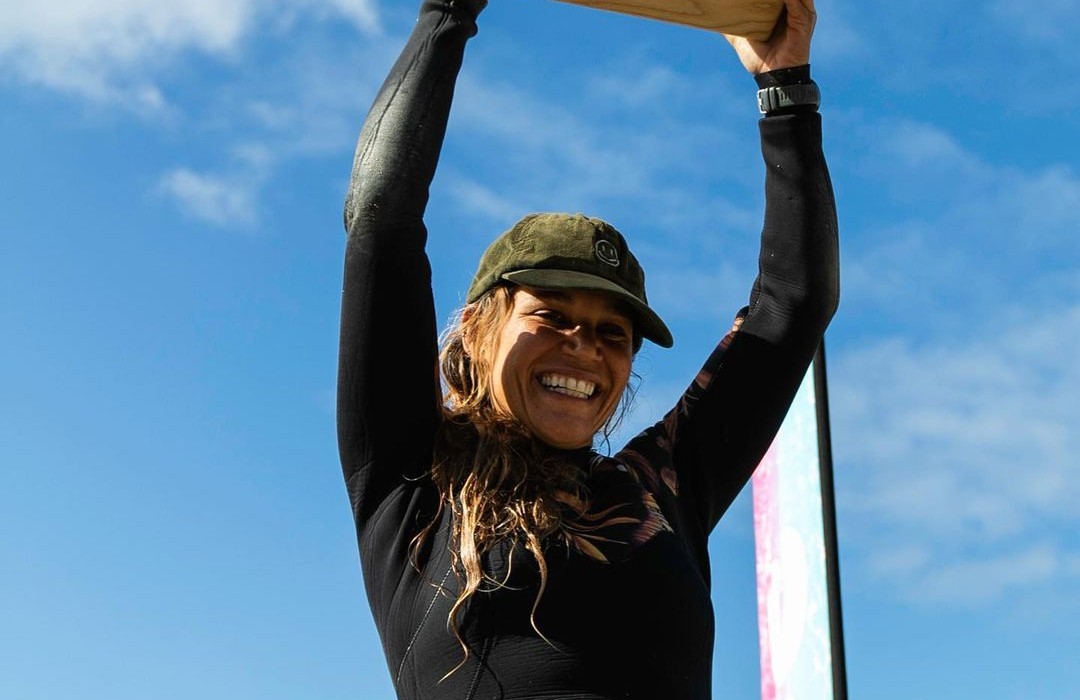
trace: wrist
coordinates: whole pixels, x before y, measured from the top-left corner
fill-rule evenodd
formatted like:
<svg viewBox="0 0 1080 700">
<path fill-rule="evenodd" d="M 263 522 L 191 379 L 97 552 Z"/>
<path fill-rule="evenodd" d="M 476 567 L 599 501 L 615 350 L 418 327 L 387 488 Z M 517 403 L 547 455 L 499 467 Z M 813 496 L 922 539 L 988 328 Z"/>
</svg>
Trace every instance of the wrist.
<svg viewBox="0 0 1080 700">
<path fill-rule="evenodd" d="M 820 103 L 820 92 L 817 85 L 811 77 L 809 64 L 802 65 L 765 72 L 754 76 L 759 89 L 757 93 L 758 110 L 767 117 L 785 114 L 793 114 L 816 111 Z"/>
<path fill-rule="evenodd" d="M 768 71 L 753 75 L 759 89 L 800 84 L 809 84 L 813 82 L 810 73 L 810 64 L 806 64 Z"/>
<path fill-rule="evenodd" d="M 758 108 L 763 115 L 770 116 L 816 111 L 820 103 L 820 93 L 816 83 L 783 86 L 774 86 L 760 89 L 757 94 Z"/>
</svg>

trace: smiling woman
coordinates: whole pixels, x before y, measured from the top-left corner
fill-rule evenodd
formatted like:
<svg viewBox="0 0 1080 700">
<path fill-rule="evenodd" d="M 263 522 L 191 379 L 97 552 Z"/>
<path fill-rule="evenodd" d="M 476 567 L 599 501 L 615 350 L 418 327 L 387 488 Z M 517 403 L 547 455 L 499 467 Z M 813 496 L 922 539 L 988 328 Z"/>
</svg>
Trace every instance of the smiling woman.
<svg viewBox="0 0 1080 700">
<path fill-rule="evenodd" d="M 632 324 L 607 294 L 580 290 L 554 293 L 517 287 L 512 292 L 513 305 L 500 333 L 491 365 L 491 405 L 497 413 L 514 416 L 530 434 L 553 447 L 567 449 L 591 446 L 595 436 L 613 414 L 630 377 Z"/>
<path fill-rule="evenodd" d="M 399 698 L 632 698 L 703 699 L 711 696 L 712 617 L 707 536 L 758 465 L 786 411 L 837 304 L 836 214 L 822 148 L 816 93 L 807 64 L 814 17 L 811 0 L 787 0 L 785 16 L 768 42 L 729 38 L 744 65 L 758 80 L 767 199 L 760 272 L 748 302 L 671 412 L 610 456 L 592 449 L 597 436 L 608 432 L 626 395 L 635 354 L 645 340 L 670 348 L 672 335 L 647 301 L 644 272 L 621 232 L 603 220 L 579 214 L 531 213 L 493 241 L 481 259 L 463 308 L 438 347 L 423 215 L 448 119 L 456 76 L 484 0 L 426 0 L 412 35 L 372 106 L 360 136 L 345 213 L 347 236 L 339 370 L 339 447 L 356 523 L 367 593 Z"/>
</svg>

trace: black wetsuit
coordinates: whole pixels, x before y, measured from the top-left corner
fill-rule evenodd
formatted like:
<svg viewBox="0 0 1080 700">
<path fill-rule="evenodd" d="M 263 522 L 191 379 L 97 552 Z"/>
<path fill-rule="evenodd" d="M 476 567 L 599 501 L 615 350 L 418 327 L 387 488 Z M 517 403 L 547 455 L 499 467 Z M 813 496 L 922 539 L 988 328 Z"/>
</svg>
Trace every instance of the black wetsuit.
<svg viewBox="0 0 1080 700">
<path fill-rule="evenodd" d="M 767 199 L 759 274 L 738 328 L 723 338 L 674 410 L 610 459 L 585 449 L 565 454 L 583 469 L 590 495 L 590 513 L 568 528 L 571 544 L 548 547 L 549 580 L 535 620 L 546 641 L 530 626 L 529 613 L 536 595 L 536 567 L 530 555 L 500 547 L 485 559 L 491 572 L 513 571 L 505 587 L 475 595 L 462 615 L 461 634 L 471 650 L 466 664 L 440 682 L 462 659 L 462 650 L 446 623 L 453 597 L 439 593 L 435 583 L 457 591 L 448 556 L 448 514 L 418 554 L 418 572 L 409 559 L 409 541 L 435 514 L 439 496 L 428 477 L 434 435 L 441 418 L 437 364 L 437 331 L 423 217 L 466 41 L 476 33 L 475 16 L 465 5 L 430 0 L 424 4 L 414 31 L 378 96 L 362 129 L 345 212 L 347 240 L 341 328 L 338 419 L 341 458 L 356 522 L 366 591 L 399 697 L 412 699 L 461 698 L 605 698 L 706 699 L 710 697 L 713 618 L 707 538 L 749 477 L 778 428 L 838 301 L 835 205 L 821 148 L 820 119 L 815 109 L 761 119 Z"/>
</svg>

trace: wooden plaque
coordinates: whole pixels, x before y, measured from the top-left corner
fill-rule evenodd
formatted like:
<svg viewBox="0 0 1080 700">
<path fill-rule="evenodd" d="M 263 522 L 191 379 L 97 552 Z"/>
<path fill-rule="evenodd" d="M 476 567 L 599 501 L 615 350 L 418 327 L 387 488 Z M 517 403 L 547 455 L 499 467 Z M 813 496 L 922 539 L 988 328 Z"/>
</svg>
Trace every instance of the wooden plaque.
<svg viewBox="0 0 1080 700">
<path fill-rule="evenodd" d="M 757 40 L 766 40 L 774 28 L 784 4 L 783 0 L 560 0 L 569 3 L 685 25 L 723 33 L 737 35 Z"/>
</svg>

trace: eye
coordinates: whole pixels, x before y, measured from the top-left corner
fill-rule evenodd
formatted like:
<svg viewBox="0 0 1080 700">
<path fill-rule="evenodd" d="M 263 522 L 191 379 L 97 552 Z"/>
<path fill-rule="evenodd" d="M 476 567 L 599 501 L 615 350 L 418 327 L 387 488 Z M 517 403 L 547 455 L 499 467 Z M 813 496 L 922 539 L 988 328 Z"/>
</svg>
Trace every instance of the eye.
<svg viewBox="0 0 1080 700">
<path fill-rule="evenodd" d="M 570 326 L 569 320 L 560 312 L 556 310 L 547 308 L 534 311 L 533 315 L 539 318 L 547 324 L 556 328 L 565 328 Z"/>
<path fill-rule="evenodd" d="M 598 333 L 605 339 L 610 342 L 620 343 L 628 341 L 630 337 L 630 331 L 622 325 L 614 323 L 609 323 L 598 326 Z"/>
</svg>

